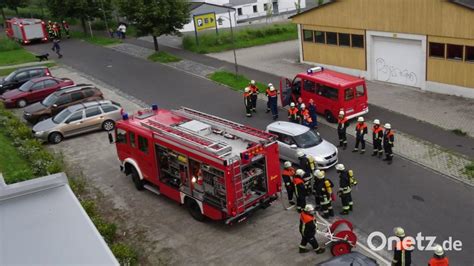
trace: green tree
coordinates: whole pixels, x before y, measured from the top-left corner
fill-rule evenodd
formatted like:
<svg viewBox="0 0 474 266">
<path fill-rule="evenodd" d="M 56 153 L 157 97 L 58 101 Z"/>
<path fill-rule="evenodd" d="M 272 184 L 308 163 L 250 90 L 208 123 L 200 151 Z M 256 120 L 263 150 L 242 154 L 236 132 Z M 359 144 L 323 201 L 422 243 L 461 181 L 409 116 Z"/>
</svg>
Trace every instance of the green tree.
<svg viewBox="0 0 474 266">
<path fill-rule="evenodd" d="M 18 8 L 25 7 L 28 5 L 29 1 L 27 0 L 0 0 L 0 7 L 2 15 L 2 17 L 5 21 L 5 17 L 4 13 L 3 8 L 8 8 L 14 10 L 17 16 L 19 15 L 18 10 Z"/>
<path fill-rule="evenodd" d="M 164 34 L 175 34 L 186 24 L 190 21 L 189 8 L 189 3 L 185 0 L 120 0 L 119 5 L 121 13 L 126 16 L 129 21 L 134 22 L 140 35 L 152 35 L 154 42 L 155 51 L 159 50 L 157 38 L 158 37 Z"/>
</svg>

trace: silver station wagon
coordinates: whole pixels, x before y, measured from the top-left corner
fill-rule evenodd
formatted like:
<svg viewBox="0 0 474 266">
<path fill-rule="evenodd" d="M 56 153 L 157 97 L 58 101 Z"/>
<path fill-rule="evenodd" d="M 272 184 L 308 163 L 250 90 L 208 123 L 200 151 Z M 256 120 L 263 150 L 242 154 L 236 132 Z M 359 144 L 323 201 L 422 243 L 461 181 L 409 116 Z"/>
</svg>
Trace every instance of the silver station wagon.
<svg viewBox="0 0 474 266">
<path fill-rule="evenodd" d="M 36 124 L 33 128 L 33 133 L 35 137 L 54 144 L 61 142 L 63 138 L 98 130 L 112 131 L 115 127 L 115 122 L 121 119 L 122 109 L 118 103 L 106 100 L 102 100 L 83 103 L 71 106 L 65 109 L 52 118 L 47 119 Z"/>
</svg>

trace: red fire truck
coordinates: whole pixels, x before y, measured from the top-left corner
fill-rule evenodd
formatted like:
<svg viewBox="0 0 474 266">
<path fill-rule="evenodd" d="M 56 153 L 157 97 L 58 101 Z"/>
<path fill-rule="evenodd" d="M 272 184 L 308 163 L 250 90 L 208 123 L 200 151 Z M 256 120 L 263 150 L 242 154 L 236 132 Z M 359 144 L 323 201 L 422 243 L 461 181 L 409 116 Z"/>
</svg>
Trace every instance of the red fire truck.
<svg viewBox="0 0 474 266">
<path fill-rule="evenodd" d="M 6 21 L 6 34 L 8 38 L 14 39 L 18 41 L 23 44 L 27 44 L 35 40 L 46 41 L 48 40 L 48 37 L 45 24 L 42 20 L 38 19 L 20 18 L 13 18 Z"/>
<path fill-rule="evenodd" d="M 138 190 L 147 189 L 155 193 L 164 195 L 186 206 L 193 217 L 201 221 L 206 217 L 215 220 L 222 220 L 229 224 L 243 220 L 254 210 L 267 207 L 277 198 L 277 193 L 281 191 L 281 181 L 278 146 L 274 135 L 211 115 L 184 107 L 176 110 L 163 110 L 154 105 L 151 109 L 142 111 L 130 116 L 123 114 L 123 120 L 116 123 L 115 143 L 122 170 L 126 175 L 131 175 L 133 182 Z M 108 136 L 114 141 L 113 135 Z"/>
<path fill-rule="evenodd" d="M 323 115 L 330 122 L 336 122 L 340 110 L 344 110 L 347 118 L 350 119 L 368 113 L 368 101 L 366 83 L 364 78 L 357 77 L 319 67 L 309 68 L 306 73 L 300 73 L 291 81 L 287 78 L 280 80 L 280 91 L 282 106 L 289 105 L 291 101 L 296 103 L 298 98 L 301 97 L 304 103 L 307 104 L 311 98 L 316 105 L 317 112 Z"/>
</svg>

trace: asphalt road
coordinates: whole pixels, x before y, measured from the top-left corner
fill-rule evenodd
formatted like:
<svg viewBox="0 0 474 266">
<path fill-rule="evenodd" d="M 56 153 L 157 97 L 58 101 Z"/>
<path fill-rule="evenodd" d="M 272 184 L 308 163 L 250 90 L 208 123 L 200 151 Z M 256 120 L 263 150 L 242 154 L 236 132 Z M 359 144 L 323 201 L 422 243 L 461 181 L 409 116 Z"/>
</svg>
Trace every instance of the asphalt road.
<svg viewBox="0 0 474 266">
<path fill-rule="evenodd" d="M 396 156 L 394 164 L 390 166 L 367 155 L 360 155 L 345 151 L 340 153 L 340 160 L 355 171 L 359 184 L 354 191 L 355 211 L 349 217 L 361 233 L 368 235 L 371 231 L 380 231 L 390 236 L 394 226 L 403 226 L 409 235 L 416 235 L 419 231 L 424 235 L 437 236 L 438 243 L 451 237 L 463 241 L 463 250 L 459 252 L 447 252 L 452 265 L 472 265 L 474 261 L 470 253 L 473 249 L 472 232 L 474 201 L 473 188 L 454 181 Z M 155 103 L 164 108 L 174 108 L 180 106 L 187 106 L 260 128 L 264 128 L 271 121 L 269 116 L 263 112 L 263 103 L 260 103 L 259 114 L 249 119 L 245 118 L 241 95 L 207 80 L 158 64 L 136 58 L 105 48 L 92 45 L 74 40 L 63 42 L 64 57 L 59 61 L 111 85 L 150 104 Z M 415 265 L 424 265 L 433 253 L 417 251 L 413 253 Z M 336 142 L 335 131 L 325 126 L 321 126 L 320 131 L 323 137 L 334 143 Z M 50 48 L 48 44 L 28 47 L 35 52 L 43 52 Z M 336 181 L 334 170 L 329 170 L 327 175 Z M 340 210 L 340 201 L 334 204 L 335 210 Z M 349 146 L 353 145 L 354 140 L 350 137 Z M 285 117 L 281 111 L 281 118 Z"/>
</svg>

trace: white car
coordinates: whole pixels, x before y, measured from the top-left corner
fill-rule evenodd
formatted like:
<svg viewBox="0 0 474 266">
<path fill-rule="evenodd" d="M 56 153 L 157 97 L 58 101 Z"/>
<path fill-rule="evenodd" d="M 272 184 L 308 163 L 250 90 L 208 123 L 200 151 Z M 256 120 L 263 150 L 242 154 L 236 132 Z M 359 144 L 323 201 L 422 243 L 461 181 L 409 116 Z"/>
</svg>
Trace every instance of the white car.
<svg viewBox="0 0 474 266">
<path fill-rule="evenodd" d="M 281 121 L 271 123 L 267 126 L 266 131 L 275 135 L 278 137 L 278 141 L 280 154 L 280 159 L 290 161 L 296 163 L 300 163 L 296 154 L 299 149 L 303 151 L 305 154 L 313 156 L 317 164 L 319 169 L 326 169 L 335 165 L 338 161 L 338 151 L 336 146 L 325 140 L 316 132 L 305 126 L 293 123 Z"/>
</svg>

